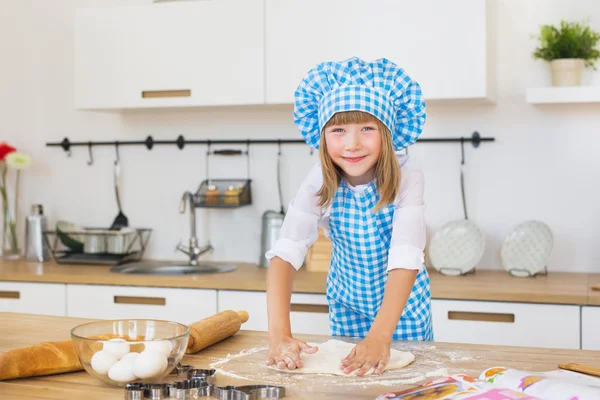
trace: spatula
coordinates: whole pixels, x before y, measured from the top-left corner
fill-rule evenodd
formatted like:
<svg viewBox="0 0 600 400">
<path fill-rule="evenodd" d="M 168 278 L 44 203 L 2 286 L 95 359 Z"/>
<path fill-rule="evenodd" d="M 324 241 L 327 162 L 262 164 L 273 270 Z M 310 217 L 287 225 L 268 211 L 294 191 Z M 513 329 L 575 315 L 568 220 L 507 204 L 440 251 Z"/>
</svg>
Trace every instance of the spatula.
<svg viewBox="0 0 600 400">
<path fill-rule="evenodd" d="M 117 202 L 119 213 L 114 220 L 109 230 L 119 230 L 124 227 L 128 227 L 128 219 L 122 211 L 120 197 L 119 189 L 120 173 L 120 161 L 117 159 L 114 164 L 114 176 L 115 190 Z"/>
</svg>

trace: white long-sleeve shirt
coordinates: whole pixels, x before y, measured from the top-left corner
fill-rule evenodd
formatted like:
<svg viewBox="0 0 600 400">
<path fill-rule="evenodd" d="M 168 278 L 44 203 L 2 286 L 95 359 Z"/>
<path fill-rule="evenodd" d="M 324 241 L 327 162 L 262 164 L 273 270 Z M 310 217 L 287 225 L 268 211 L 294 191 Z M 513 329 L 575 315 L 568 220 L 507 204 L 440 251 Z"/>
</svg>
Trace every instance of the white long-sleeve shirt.
<svg viewBox="0 0 600 400">
<path fill-rule="evenodd" d="M 393 221 L 392 234 L 388 256 L 388 271 L 397 268 L 421 270 L 424 264 L 424 249 L 426 241 L 426 228 L 424 215 L 425 207 L 423 199 L 424 187 L 423 171 L 406 155 L 397 154 L 401 172 L 401 182 L 399 192 L 394 202 L 395 207 Z M 318 227 L 322 228 L 327 237 L 329 233 L 329 218 L 331 206 L 325 209 L 317 205 L 318 198 L 315 194 L 320 188 L 322 184 L 321 164 L 317 163 L 311 170 L 301 185 L 294 199 L 290 201 L 286 215 L 280 231 L 280 236 L 274 246 L 265 255 L 269 260 L 276 256 L 288 262 L 297 270 L 301 267 L 305 259 L 308 249 L 318 238 Z M 362 191 L 369 185 L 359 185 L 354 187 L 347 184 L 352 191 Z"/>
</svg>

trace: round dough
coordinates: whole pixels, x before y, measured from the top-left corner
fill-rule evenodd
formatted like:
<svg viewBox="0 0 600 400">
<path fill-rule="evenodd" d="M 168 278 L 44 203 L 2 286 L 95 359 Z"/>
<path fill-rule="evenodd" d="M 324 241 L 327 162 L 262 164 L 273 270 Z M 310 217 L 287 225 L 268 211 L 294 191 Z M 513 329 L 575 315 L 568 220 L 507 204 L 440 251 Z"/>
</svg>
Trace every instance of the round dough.
<svg viewBox="0 0 600 400">
<path fill-rule="evenodd" d="M 320 344 L 309 343 L 320 348 L 315 354 L 301 353 L 301 358 L 303 362 L 303 367 L 292 370 L 287 369 L 279 369 L 275 364 L 267 367 L 282 372 L 308 374 L 329 374 L 345 376 L 356 376 L 356 370 L 349 374 L 345 374 L 340 368 L 342 358 L 346 357 L 356 345 L 338 340 L 332 339 Z M 411 353 L 391 349 L 390 354 L 390 359 L 384 371 L 401 368 L 410 364 L 415 360 L 415 356 Z M 370 375 L 374 372 L 373 368 L 364 375 Z"/>
</svg>

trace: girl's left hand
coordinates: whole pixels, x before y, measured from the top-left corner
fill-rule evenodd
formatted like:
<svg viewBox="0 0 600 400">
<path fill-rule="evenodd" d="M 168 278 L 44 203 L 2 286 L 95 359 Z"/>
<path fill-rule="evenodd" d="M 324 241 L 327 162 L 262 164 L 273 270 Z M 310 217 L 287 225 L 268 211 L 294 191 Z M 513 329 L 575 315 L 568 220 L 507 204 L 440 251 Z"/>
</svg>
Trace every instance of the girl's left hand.
<svg viewBox="0 0 600 400">
<path fill-rule="evenodd" d="M 390 342 L 380 339 L 377 340 L 367 336 L 350 352 L 348 356 L 342 359 L 342 364 L 341 369 L 347 374 L 357 370 L 357 375 L 361 376 L 368 372 L 371 368 L 375 368 L 374 374 L 381 374 L 389 361 L 390 351 Z"/>
</svg>

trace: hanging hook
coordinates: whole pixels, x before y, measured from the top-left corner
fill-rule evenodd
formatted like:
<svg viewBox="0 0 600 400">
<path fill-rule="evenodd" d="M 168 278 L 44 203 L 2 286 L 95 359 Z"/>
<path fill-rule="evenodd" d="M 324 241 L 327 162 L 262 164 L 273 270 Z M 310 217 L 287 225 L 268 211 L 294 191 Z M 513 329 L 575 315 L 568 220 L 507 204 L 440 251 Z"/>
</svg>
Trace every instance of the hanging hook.
<svg viewBox="0 0 600 400">
<path fill-rule="evenodd" d="M 89 160 L 87 161 L 87 165 L 91 166 L 94 163 L 92 151 L 92 141 L 88 142 L 88 144 Z"/>
<path fill-rule="evenodd" d="M 279 157 L 282 153 L 281 152 L 281 139 L 279 139 L 278 142 L 278 155 Z"/>
<path fill-rule="evenodd" d="M 250 160 L 249 155 L 250 141 L 249 138 L 246 142 L 246 159 L 247 175 L 247 179 L 250 180 Z"/>
<path fill-rule="evenodd" d="M 460 141 L 461 145 L 461 165 L 463 165 L 465 164 L 464 149 L 464 141 L 465 141 L 464 137 L 461 137 Z"/>
<path fill-rule="evenodd" d="M 313 156 L 314 152 L 314 149 L 311 145 L 310 147 L 310 156 Z"/>
<path fill-rule="evenodd" d="M 65 137 L 61 143 L 61 146 L 66 153 L 67 155 L 67 157 L 71 157 L 72 153 L 71 152 L 70 146 L 71 146 L 69 139 Z"/>
<path fill-rule="evenodd" d="M 210 165 L 209 164 L 209 159 L 211 152 L 211 142 L 209 139 L 207 142 L 207 148 L 205 161 L 206 165 L 205 164 L 207 178 L 208 184 L 209 186 L 211 183 L 209 169 Z"/>
<path fill-rule="evenodd" d="M 116 160 L 118 162 L 120 162 L 119 147 L 119 143 L 117 140 L 115 143 Z"/>
</svg>

